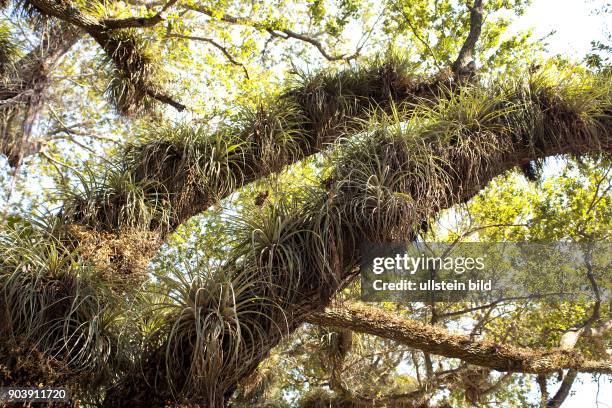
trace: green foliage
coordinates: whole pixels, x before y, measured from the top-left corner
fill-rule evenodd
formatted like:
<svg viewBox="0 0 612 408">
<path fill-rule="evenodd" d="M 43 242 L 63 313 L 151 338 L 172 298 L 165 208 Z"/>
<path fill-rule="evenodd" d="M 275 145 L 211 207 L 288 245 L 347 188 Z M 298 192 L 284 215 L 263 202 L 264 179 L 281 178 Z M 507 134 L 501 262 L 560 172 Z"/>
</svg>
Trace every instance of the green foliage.
<svg viewBox="0 0 612 408">
<path fill-rule="evenodd" d="M 585 56 L 585 60 L 586 64 L 593 69 L 605 71 L 610 71 L 612 59 L 611 57 L 612 51 L 612 33 L 607 28 L 606 30 L 604 38 L 591 41 L 591 52 Z M 604 2 L 591 12 L 598 15 L 612 15 L 612 4 Z"/>
<path fill-rule="evenodd" d="M 9 68 L 11 64 L 15 62 L 15 59 L 18 54 L 18 49 L 12 36 L 9 28 L 5 25 L 0 22 L 0 79 L 2 79 L 2 75 L 6 75 Z"/>
<path fill-rule="evenodd" d="M 503 41 L 510 20 L 498 18 L 507 9 L 521 15 L 527 3 L 523 1 L 486 1 L 487 21 L 478 47 L 480 74 L 475 83 L 459 88 L 442 68 L 452 62 L 469 26 L 465 4 L 450 1 L 374 2 L 317 0 L 306 4 L 285 1 L 179 3 L 168 10 L 164 23 L 150 29 L 116 31 L 102 44 L 107 51 L 101 63 L 91 60 L 90 42 L 82 42 L 54 73 L 48 108 L 39 128 L 54 136 L 99 134 L 130 138 L 103 169 L 74 170 L 73 180 L 62 180 L 60 219 L 78 225 L 93 236 L 92 244 L 85 237 L 61 233 L 55 227 L 22 226 L 17 218 L 0 238 L 0 298 L 12 343 L 24 337 L 44 355 L 64 361 L 69 375 L 84 375 L 82 388 L 99 400 L 106 389 L 127 384 L 142 392 L 142 398 L 214 404 L 243 374 L 250 372 L 268 349 L 252 347 L 277 341 L 287 330 L 296 298 L 324 305 L 353 266 L 362 236 L 373 240 L 412 239 L 405 234 L 416 230 L 438 210 L 467 198 L 476 192 L 457 192 L 451 188 L 457 180 L 482 187 L 492 175 L 507 169 L 509 145 L 522 145 L 534 154 L 573 152 L 556 150 L 551 140 L 570 140 L 577 148 L 603 140 L 607 149 L 610 131 L 610 77 L 578 69 L 525 71 L 541 45 L 530 43 L 530 33 L 519 33 Z M 391 342 L 336 330 L 324 333 L 308 328 L 282 346 L 289 351 L 280 359 L 275 355 L 242 384 L 236 398 L 244 406 L 286 406 L 290 397 L 298 406 L 349 405 L 339 392 L 328 391 L 331 372 L 324 366 L 346 364 L 341 381 L 365 395 L 409 393 L 417 387 L 414 372 L 398 374 L 410 357 L 417 368 L 423 357 Z M 513 195 L 525 191 L 516 175 L 469 204 L 482 221 L 528 219 L 530 227 L 488 234 L 500 238 L 564 238 L 580 231 L 590 237 L 605 237 L 610 215 L 607 197 L 593 200 L 592 208 L 584 208 L 605 175 L 593 169 L 588 176 L 574 177 L 571 171 L 542 187 L 546 197 L 540 202 L 530 184 L 527 201 Z M 568 321 L 585 319 L 591 309 L 562 303 L 551 308 L 534 308 L 531 314 L 518 307 L 511 313 L 520 327 L 494 317 L 480 328 L 491 338 L 551 346 Z M 190 102 L 189 124 L 159 125 L 163 110 L 152 111 L 148 126 L 131 120 L 122 122 L 110 112 L 98 95 L 105 92 L 121 114 L 141 113 L 152 106 L 151 94 L 172 83 L 172 95 Z M 93 261 L 91 252 L 117 265 L 126 258 L 143 258 L 146 264 L 159 239 L 182 225 L 156 261 L 142 299 L 123 274 L 111 281 L 102 262 Z M 277 83 L 290 64 L 277 65 L 289 55 L 296 71 L 321 57 L 311 42 L 281 39 L 283 31 L 301 32 L 319 42 L 329 55 L 347 55 L 356 48 L 364 56 L 340 70 L 336 62 L 311 74 L 300 74 L 280 88 Z M 74 2 L 93 18 L 152 16 L 156 11 L 129 3 Z M 97 240 L 134 231 L 149 241 L 146 250 L 136 251 L 129 238 L 114 244 L 130 250 L 122 254 L 100 247 Z M 460 406 L 477 400 L 466 383 L 490 386 L 494 379 L 487 371 L 470 378 L 453 392 Z M 15 59 L 10 32 L 0 29 L 0 64 Z M 70 166 L 75 154 L 63 156 L 54 138 L 42 151 L 56 162 Z M 257 180 L 224 203 L 229 209 L 213 208 L 203 221 L 186 219 L 219 203 L 238 188 Z M 333 149 L 264 181 L 259 176 L 279 171 L 302 156 Z M 430 312 L 425 306 L 402 307 L 401 313 L 425 319 Z M 178 12 L 180 6 L 204 6 L 208 13 Z M 495 395 L 508 400 L 518 398 L 509 385 Z M 229 99 L 241 101 L 230 115 L 216 116 L 227 109 Z M 455 312 L 465 305 L 440 305 L 442 311 Z M 384 47 L 401 51 L 371 58 Z M 92 121 L 76 131 L 71 126 L 85 118 Z M 479 312 L 465 314 L 467 322 L 480 319 Z M 18 9 L 35 12 L 27 3 L 16 4 Z M 228 15 L 239 17 L 235 24 L 225 24 Z M 173 36 L 209 38 L 207 42 Z M 492 73 L 502 73 L 502 80 L 491 80 Z M 80 143 L 97 152 L 100 145 Z"/>
<path fill-rule="evenodd" d="M 391 36 L 391 42 L 401 49 L 408 48 L 413 60 L 420 61 L 421 69 L 428 71 L 438 70 L 451 65 L 469 30 L 469 14 L 463 4 L 447 0 L 439 1 L 420 0 L 418 1 L 396 1 L 389 3 L 388 12 L 384 14 L 384 32 Z M 534 42 L 530 42 L 530 32 L 520 32 L 510 36 L 504 35 L 510 24 L 509 16 L 522 16 L 530 2 L 522 0 L 516 1 L 489 1 L 483 3 L 487 17 L 477 48 L 477 59 L 483 73 L 495 72 L 499 70 L 510 71 L 524 69 L 542 52 L 542 45 Z"/>
<path fill-rule="evenodd" d="M 298 408 L 315 408 L 325 406 L 339 406 L 343 407 L 345 406 L 350 407 L 350 405 L 338 405 L 338 401 L 336 401 L 336 397 L 329 391 L 322 388 L 316 388 L 308 391 L 298 402 Z"/>
</svg>

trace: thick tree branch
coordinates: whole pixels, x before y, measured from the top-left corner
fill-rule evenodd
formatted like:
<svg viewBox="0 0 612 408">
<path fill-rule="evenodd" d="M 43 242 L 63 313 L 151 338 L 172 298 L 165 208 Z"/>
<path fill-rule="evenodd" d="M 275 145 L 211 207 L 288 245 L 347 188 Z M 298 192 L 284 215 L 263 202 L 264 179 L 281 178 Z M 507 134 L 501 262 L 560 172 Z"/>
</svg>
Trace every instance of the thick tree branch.
<svg viewBox="0 0 612 408">
<path fill-rule="evenodd" d="M 475 48 L 481 33 L 483 22 L 483 0 L 474 0 L 473 6 L 468 6 L 470 13 L 470 29 L 467 37 L 459 52 L 458 58 L 457 58 L 452 67 L 453 72 L 459 77 L 464 77 L 474 73 L 475 69 L 474 63 L 473 63 L 475 55 Z"/>
<path fill-rule="evenodd" d="M 32 5 L 37 8 L 39 12 L 47 16 L 54 17 L 65 22 L 76 26 L 82 29 L 94 39 L 102 48 L 113 62 L 124 78 L 132 83 L 136 92 L 133 98 L 133 102 L 138 104 L 145 95 L 164 103 L 172 106 L 179 111 L 185 110 L 186 106 L 160 91 L 154 81 L 145 74 L 147 61 L 138 49 L 134 41 L 114 33 L 113 28 L 125 28 L 126 24 L 134 21 L 130 19 L 124 20 L 99 20 L 81 11 L 71 3 L 58 0 L 31 0 Z M 174 4 L 174 1 L 169 1 L 162 11 Z"/>
<path fill-rule="evenodd" d="M 162 7 L 161 11 L 151 17 L 133 17 L 117 19 L 98 19 L 83 12 L 79 8 L 68 1 L 54 0 L 33 0 L 31 3 L 38 11 L 47 16 L 53 17 L 77 26 L 88 32 L 93 31 L 102 31 L 129 28 L 142 27 L 151 27 L 163 21 L 163 13 L 175 4 L 179 0 L 171 0 Z"/>
<path fill-rule="evenodd" d="M 405 345 L 431 353 L 451 358 L 457 358 L 470 364 L 491 368 L 499 371 L 529 373 L 549 373 L 568 368 L 583 372 L 591 372 L 612 373 L 612 361 L 594 361 L 586 359 L 577 353 L 559 349 L 548 350 L 523 348 L 500 344 L 484 340 L 474 340 L 466 335 L 456 334 L 443 329 L 405 318 L 370 307 L 344 304 L 341 308 L 332 308 L 311 315 L 306 318 L 308 322 L 321 325 L 345 328 L 358 332 L 366 333 L 393 340 Z"/>
</svg>

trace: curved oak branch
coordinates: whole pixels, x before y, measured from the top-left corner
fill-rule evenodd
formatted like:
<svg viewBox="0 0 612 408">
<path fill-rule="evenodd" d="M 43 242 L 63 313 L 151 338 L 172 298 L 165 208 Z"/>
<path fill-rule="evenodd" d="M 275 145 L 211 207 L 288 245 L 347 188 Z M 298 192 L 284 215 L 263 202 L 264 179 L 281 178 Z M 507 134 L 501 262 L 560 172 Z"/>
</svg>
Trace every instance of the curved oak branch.
<svg viewBox="0 0 612 408">
<path fill-rule="evenodd" d="M 582 372 L 612 373 L 612 360 L 602 361 L 593 361 L 580 356 L 577 352 L 561 349 L 533 349 L 495 343 L 490 341 L 472 339 L 468 336 L 451 332 L 445 329 L 425 324 L 415 320 L 400 317 L 395 314 L 370 307 L 354 304 L 344 304 L 340 307 L 333 307 L 306 317 L 308 323 L 345 328 L 358 332 L 370 334 L 396 341 L 407 346 L 430 353 L 450 358 L 457 358 L 470 364 L 491 368 L 500 371 L 541 374 L 555 372 L 562 369 L 571 369 Z"/>
</svg>

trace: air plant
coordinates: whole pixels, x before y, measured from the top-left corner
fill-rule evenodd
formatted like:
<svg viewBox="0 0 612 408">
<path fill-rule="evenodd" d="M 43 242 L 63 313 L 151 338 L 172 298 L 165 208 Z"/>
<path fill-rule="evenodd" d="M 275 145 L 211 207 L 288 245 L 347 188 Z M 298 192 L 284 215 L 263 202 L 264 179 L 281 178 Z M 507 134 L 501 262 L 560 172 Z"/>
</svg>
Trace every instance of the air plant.
<svg viewBox="0 0 612 408">
<path fill-rule="evenodd" d="M 168 220 L 171 229 L 182 222 L 189 216 L 204 210 L 240 185 L 250 171 L 249 166 L 245 159 L 246 153 L 245 143 L 234 135 L 212 131 L 204 126 L 194 128 L 182 124 L 177 126 L 163 127 L 151 131 L 137 143 L 126 146 L 122 160 L 122 166 L 132 174 L 135 181 L 147 186 L 143 191 L 165 198 L 172 208 L 173 218 Z"/>
<path fill-rule="evenodd" d="M 104 64 L 110 80 L 106 90 L 107 96 L 120 113 L 127 115 L 131 115 L 152 110 L 155 105 L 155 100 L 151 93 L 159 92 L 163 84 L 160 66 L 155 62 L 155 53 L 150 42 L 135 30 L 124 29 L 115 31 L 106 38 L 100 44 L 105 51 Z"/>
<path fill-rule="evenodd" d="M 114 231 L 118 229 L 130 229 L 153 230 L 160 228 L 167 228 L 170 222 L 170 202 L 162 184 L 154 179 L 137 180 L 135 175 L 130 169 L 122 168 L 117 165 L 109 164 L 101 175 L 97 168 L 86 167 L 84 171 L 76 174 L 77 183 L 63 188 L 60 194 L 64 201 L 62 212 L 67 222 L 76 223 L 87 226 L 95 230 Z"/>
<path fill-rule="evenodd" d="M 124 326 L 119 312 L 122 302 L 98 276 L 95 269 L 81 258 L 78 252 L 56 234 L 58 225 L 54 223 L 18 221 L 0 233 L 0 312 L 2 316 L 0 327 L 0 336 L 6 344 L 27 344 L 32 352 L 36 352 L 61 363 L 53 365 L 56 371 L 47 372 L 48 377 L 45 381 L 55 378 L 63 385 L 78 386 L 79 396 L 83 397 L 88 393 L 96 394 L 100 392 L 98 385 L 111 383 L 130 362 L 127 344 L 128 336 L 121 336 Z M 22 352 L 29 353 L 27 348 Z"/>
<path fill-rule="evenodd" d="M 194 264 L 176 269 L 159 278 L 159 282 L 151 287 L 148 307 L 152 318 L 146 331 L 145 347 L 148 351 L 142 364 L 146 379 L 170 400 L 212 404 L 223 396 L 218 393 L 237 381 L 261 359 L 261 351 L 249 346 L 263 342 L 274 330 L 280 334 L 287 332 L 287 323 L 283 321 L 283 310 L 271 300 L 261 295 L 261 287 L 268 283 L 261 282 L 253 271 L 236 265 L 213 266 Z"/>
<path fill-rule="evenodd" d="M 265 165 L 271 171 L 307 152 L 306 146 L 319 146 L 345 134 L 335 145 L 319 185 L 307 188 L 298 198 L 277 195 L 227 221 L 235 237 L 223 263 L 182 266 L 150 282 L 147 310 L 139 369 L 145 374 L 125 381 L 129 389 L 150 389 L 137 395 L 157 400 L 213 405 L 226 400 L 237 382 L 253 371 L 266 352 L 302 320 L 297 316 L 327 304 L 345 278 L 355 273 L 362 238 L 381 241 L 409 237 L 433 212 L 470 198 L 485 182 L 516 164 L 511 156 L 520 153 L 526 157 L 570 152 L 558 142 L 563 137 L 572 146 L 610 146 L 610 82 L 593 79 L 580 88 L 571 82 L 548 83 L 537 78 L 485 85 L 466 85 L 456 90 L 440 88 L 439 96 L 431 99 L 431 88 L 420 89 L 428 98 L 398 105 L 390 103 L 396 84 L 411 86 L 402 67 L 390 65 L 331 76 L 327 73 L 280 97 L 278 106 L 267 105 L 243 111 L 215 131 L 183 125 L 152 130 L 147 138 L 126 147 L 109 174 L 82 179 L 81 187 L 67 193 L 62 220 L 95 231 L 115 234 L 127 230 L 169 232 L 184 220 L 230 194 L 237 187 L 258 177 Z M 49 326 L 46 340 L 64 339 L 59 348 L 47 348 L 51 354 L 85 344 L 86 348 L 66 360 L 80 367 L 97 367 L 92 349 L 108 356 L 110 339 L 96 330 L 111 330 L 113 323 L 105 324 L 109 306 L 88 275 L 89 268 L 73 250 L 65 251 L 62 241 L 45 236 L 26 244 L 19 242 L 21 232 L 1 242 L 4 253 L 17 242 L 19 250 L 1 262 L 4 302 L 14 314 L 9 322 L 31 337 L 33 328 Z M 57 310 L 62 322 L 47 324 L 46 311 Z M 346 116 L 367 116 L 346 127 Z M 41 306 L 37 290 L 43 288 L 44 298 L 54 295 Z M 349 129 L 360 129 L 360 134 L 344 133 Z M 378 101 L 381 82 L 387 85 Z M 360 89 L 364 74 L 369 82 Z"/>
<path fill-rule="evenodd" d="M 259 174 L 264 170 L 270 172 L 279 171 L 287 162 L 293 162 L 304 155 L 305 144 L 303 138 L 304 126 L 308 119 L 297 104 L 291 98 L 280 98 L 269 100 L 263 100 L 251 106 L 242 106 L 229 120 L 229 125 L 221 129 L 221 133 L 238 135 L 240 140 L 244 143 L 245 160 L 254 174 Z M 253 176 L 247 175 L 247 180 L 253 180 Z"/>
</svg>

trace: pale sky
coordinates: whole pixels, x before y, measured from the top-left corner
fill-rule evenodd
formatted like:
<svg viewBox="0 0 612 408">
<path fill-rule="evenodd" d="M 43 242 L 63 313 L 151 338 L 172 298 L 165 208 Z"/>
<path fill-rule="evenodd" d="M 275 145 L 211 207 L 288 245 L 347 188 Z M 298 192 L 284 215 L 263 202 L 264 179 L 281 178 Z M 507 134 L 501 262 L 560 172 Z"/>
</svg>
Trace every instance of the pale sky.
<svg viewBox="0 0 612 408">
<path fill-rule="evenodd" d="M 515 21 L 511 27 L 511 31 L 534 28 L 534 38 L 542 38 L 552 31 L 556 33 L 548 38 L 550 54 L 562 54 L 580 59 L 591 49 L 591 40 L 603 38 L 605 31 L 611 29 L 605 15 L 596 15 L 592 12 L 610 1 L 604 0 L 534 0 L 525 15 Z"/>
</svg>

